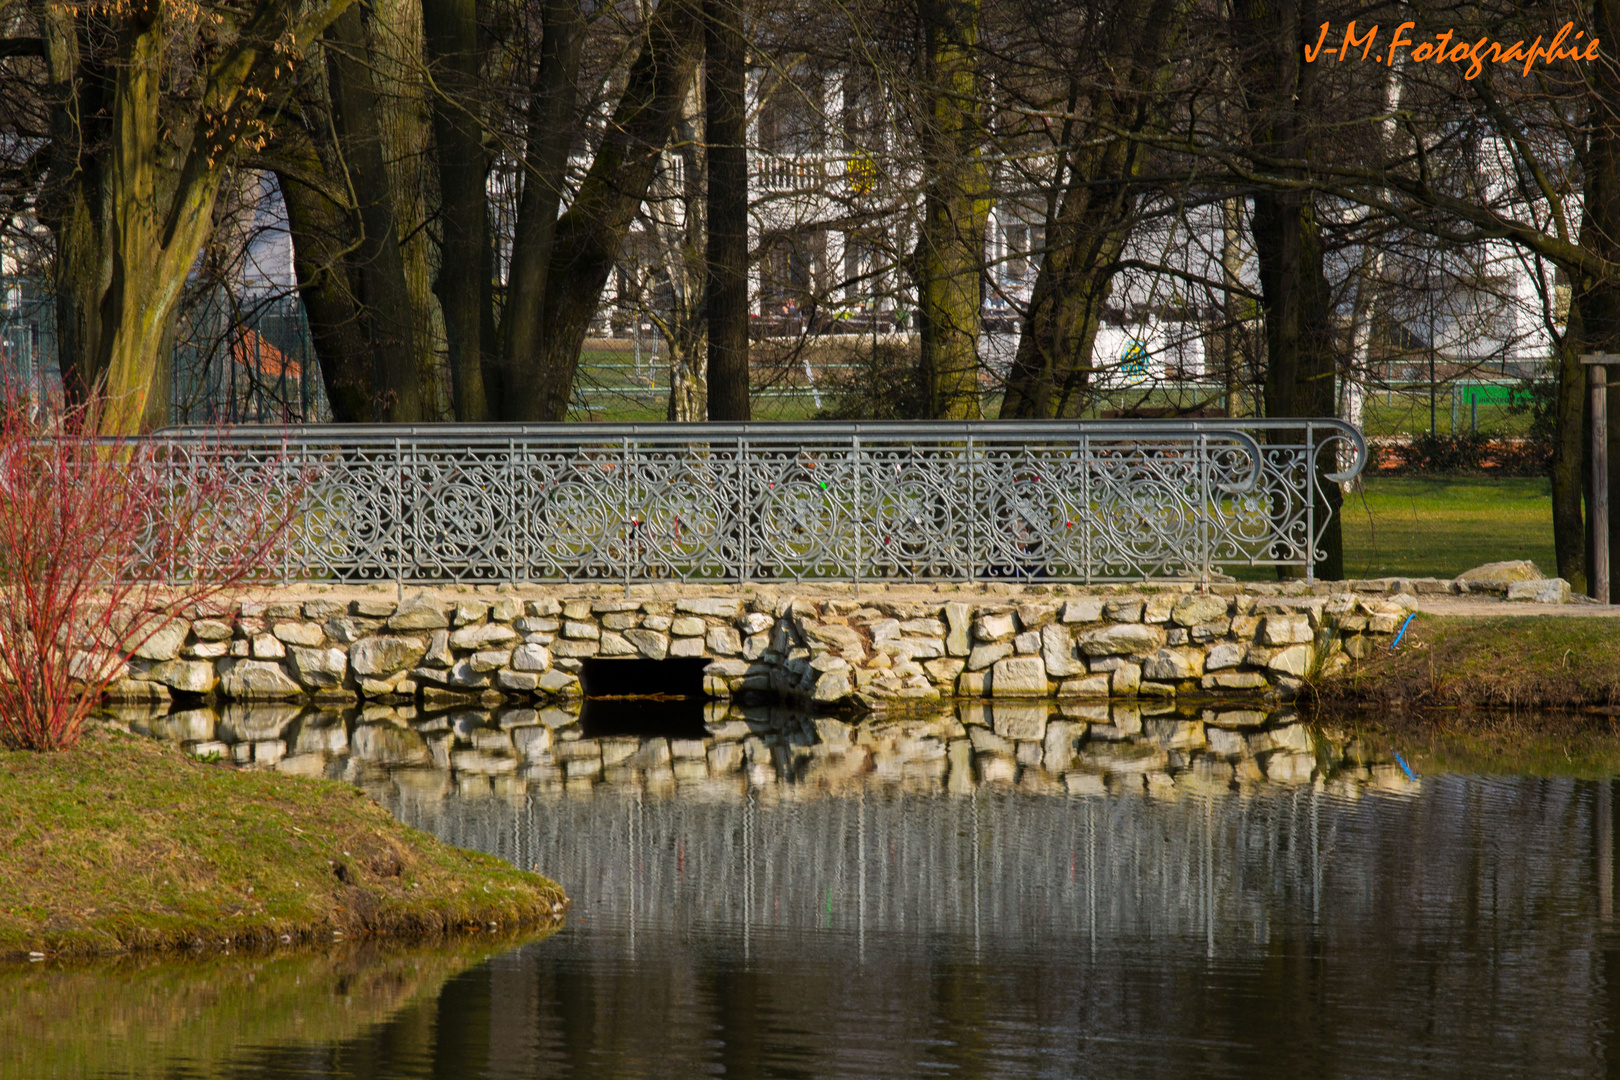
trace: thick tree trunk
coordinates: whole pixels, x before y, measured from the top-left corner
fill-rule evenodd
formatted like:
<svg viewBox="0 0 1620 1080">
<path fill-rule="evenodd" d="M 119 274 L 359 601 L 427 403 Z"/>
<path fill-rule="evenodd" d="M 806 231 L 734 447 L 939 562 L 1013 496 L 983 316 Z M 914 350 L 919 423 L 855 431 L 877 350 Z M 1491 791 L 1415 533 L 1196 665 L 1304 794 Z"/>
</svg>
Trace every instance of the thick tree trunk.
<svg viewBox="0 0 1620 1080">
<path fill-rule="evenodd" d="M 486 290 L 487 209 L 486 156 L 479 119 L 483 111 L 478 95 L 481 63 L 477 0 L 422 0 L 424 38 L 437 92 L 431 98 L 440 195 L 441 255 L 436 288 L 443 312 L 456 420 L 473 423 L 489 418 L 483 369 L 494 364 L 493 342 L 483 342 Z M 505 395 L 497 373 L 497 385 L 489 388 L 496 399 Z"/>
<path fill-rule="evenodd" d="M 989 206 L 989 174 L 982 157 L 985 133 L 978 61 L 979 0 L 924 0 L 919 11 L 926 31 L 925 81 L 928 112 L 921 123 L 925 179 L 924 211 L 915 258 L 919 303 L 918 315 L 921 343 L 920 370 L 931 418 L 974 418 L 982 415 L 977 348 L 981 326 L 981 281 Z"/>
<path fill-rule="evenodd" d="M 1335 387 L 1336 357 L 1331 293 L 1325 275 L 1320 230 L 1310 194 L 1292 190 L 1268 190 L 1254 195 L 1251 223 L 1265 313 L 1266 368 L 1262 401 L 1267 417 L 1333 417 L 1337 415 Z M 1302 160 L 1307 152 L 1306 120 L 1314 100 L 1311 70 L 1302 59 L 1303 29 L 1317 24 L 1309 3 L 1250 0 L 1240 14 L 1242 38 L 1259 44 L 1261 51 L 1246 73 L 1248 96 L 1257 112 L 1256 148 L 1272 158 Z M 1344 577 L 1340 487 L 1325 477 L 1337 467 L 1333 453 L 1318 453 L 1315 460 L 1315 515 L 1322 537 L 1315 574 L 1335 581 Z M 1282 567 L 1278 573 L 1292 576 L 1298 568 Z M 1278 437 L 1292 441 L 1297 433 L 1283 433 Z"/>
<path fill-rule="evenodd" d="M 714 420 L 745 421 L 751 417 L 749 363 L 747 111 L 745 97 L 747 50 L 740 12 L 733 0 L 704 0 L 705 34 L 705 118 L 707 153 L 707 237 L 705 303 L 708 338 L 708 415 Z"/>
<path fill-rule="evenodd" d="M 378 125 L 377 96 L 364 60 L 366 45 L 359 7 L 351 7 L 328 28 L 328 75 L 334 124 L 357 206 L 358 239 L 353 257 L 359 276 L 362 328 L 370 344 L 372 419 L 407 423 L 423 419 L 420 379 L 416 358 L 413 311 L 391 205 L 390 185 L 383 158 Z"/>
<path fill-rule="evenodd" d="M 276 152 L 285 165 L 275 172 L 287 210 L 289 231 L 293 241 L 294 269 L 334 422 L 370 422 L 375 414 L 371 400 L 372 366 L 370 345 L 361 329 L 361 306 L 346 257 L 356 242 L 349 212 L 318 184 L 324 178 L 324 165 L 308 140 L 289 138 Z"/>
<path fill-rule="evenodd" d="M 529 102 L 523 184 L 510 264 L 507 301 L 501 329 L 501 362 L 507 389 L 499 414 L 506 419 L 541 419 L 540 396 L 544 311 L 548 274 L 571 141 L 583 24 L 579 0 L 546 0 L 541 56 Z"/>
<path fill-rule="evenodd" d="M 641 52 L 632 65 L 625 90 L 608 126 L 608 131 L 571 207 L 558 221 L 547 277 L 543 316 L 546 333 L 538 357 L 536 419 L 561 421 L 566 415 L 583 340 L 636 209 L 645 196 L 660 155 L 679 117 L 695 70 L 702 39 L 702 22 L 695 0 L 664 0 L 651 20 Z"/>
</svg>

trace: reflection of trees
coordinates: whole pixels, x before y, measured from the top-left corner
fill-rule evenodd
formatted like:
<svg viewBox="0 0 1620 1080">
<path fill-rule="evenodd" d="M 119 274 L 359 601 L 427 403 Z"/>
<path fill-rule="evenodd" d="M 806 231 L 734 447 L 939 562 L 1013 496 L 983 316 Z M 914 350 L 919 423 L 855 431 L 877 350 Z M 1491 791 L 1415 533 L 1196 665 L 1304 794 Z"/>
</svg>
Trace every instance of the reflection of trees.
<svg viewBox="0 0 1620 1080">
<path fill-rule="evenodd" d="M 1418 797 L 1371 795 L 1350 802 L 1308 788 L 1206 798 L 1078 800 L 1005 791 L 955 799 L 866 792 L 859 797 L 723 796 L 652 798 L 600 789 L 592 796 L 536 799 L 522 809 L 491 801 L 423 811 L 422 822 L 453 841 L 480 845 L 525 832 L 524 846 L 591 914 L 565 936 L 508 960 L 556 989 L 526 1013 L 509 992 L 494 1003 L 493 1027 L 569 1033 L 556 1049 L 583 1075 L 690 1075 L 721 1062 L 727 1075 L 923 1074 L 944 1064 L 953 1074 L 1163 1075 L 1171 1067 L 1267 1076 L 1401 1072 L 1416 1053 L 1450 1071 L 1582 1075 L 1600 1071 L 1591 1032 L 1607 1029 L 1591 787 L 1574 781 L 1430 777 Z"/>
</svg>

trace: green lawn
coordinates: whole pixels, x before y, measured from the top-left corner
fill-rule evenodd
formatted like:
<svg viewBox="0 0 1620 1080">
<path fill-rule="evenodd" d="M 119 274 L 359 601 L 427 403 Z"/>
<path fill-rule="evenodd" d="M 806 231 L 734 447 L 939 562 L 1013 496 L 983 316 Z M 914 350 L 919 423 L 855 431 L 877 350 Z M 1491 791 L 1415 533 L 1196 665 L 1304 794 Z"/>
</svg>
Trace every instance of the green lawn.
<svg viewBox="0 0 1620 1080">
<path fill-rule="evenodd" d="M 1457 478 L 1371 477 L 1363 493 L 1348 495 L 1343 508 L 1347 574 L 1352 577 L 1450 577 L 1482 563 L 1512 559 L 1532 559 L 1547 573 L 1555 572 L 1549 480 L 1542 478 Z"/>
</svg>

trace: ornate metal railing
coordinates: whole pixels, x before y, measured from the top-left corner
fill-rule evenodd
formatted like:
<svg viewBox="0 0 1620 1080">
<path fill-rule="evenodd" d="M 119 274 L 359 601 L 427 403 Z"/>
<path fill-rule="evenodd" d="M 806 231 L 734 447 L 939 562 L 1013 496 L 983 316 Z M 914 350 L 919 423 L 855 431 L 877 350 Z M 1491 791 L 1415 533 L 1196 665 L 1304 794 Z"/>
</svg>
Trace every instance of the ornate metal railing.
<svg viewBox="0 0 1620 1080">
<path fill-rule="evenodd" d="M 1293 565 L 1312 571 L 1326 523 L 1322 485 L 1352 477 L 1366 461 L 1366 444 L 1357 428 L 1333 420 L 890 423 L 319 426 L 285 429 L 167 429 L 151 437 L 179 483 L 198 464 L 227 469 L 266 498 L 296 498 L 300 504 L 285 575 L 301 579 L 430 583 L 819 579 L 903 581 L 1031 580 L 1085 582 L 1210 575 L 1230 566 Z M 1354 452 L 1350 469 L 1336 470 L 1340 445 Z"/>
</svg>

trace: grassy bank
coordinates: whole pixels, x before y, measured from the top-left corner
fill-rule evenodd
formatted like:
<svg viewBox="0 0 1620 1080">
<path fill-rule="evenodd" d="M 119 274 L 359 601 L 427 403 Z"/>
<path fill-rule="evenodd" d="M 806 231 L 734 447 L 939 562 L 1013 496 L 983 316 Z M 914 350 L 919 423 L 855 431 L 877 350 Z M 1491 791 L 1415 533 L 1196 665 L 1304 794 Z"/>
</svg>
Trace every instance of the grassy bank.
<svg viewBox="0 0 1620 1080">
<path fill-rule="evenodd" d="M 170 745 L 97 727 L 71 753 L 0 752 L 0 958 L 36 952 L 87 955 L 158 949 L 243 947 L 368 935 L 435 936 L 464 927 L 550 925 L 566 900 L 556 884 L 483 854 L 453 848 L 401 824 L 353 787 L 197 762 Z"/>
<path fill-rule="evenodd" d="M 1379 652 L 1318 687 L 1319 700 L 1327 710 L 1361 708 L 1448 709 L 1498 707 L 1517 709 L 1604 709 L 1620 705 L 1620 620 L 1577 616 L 1511 617 L 1448 617 L 1419 614 L 1412 622 L 1397 650 Z"/>
</svg>

